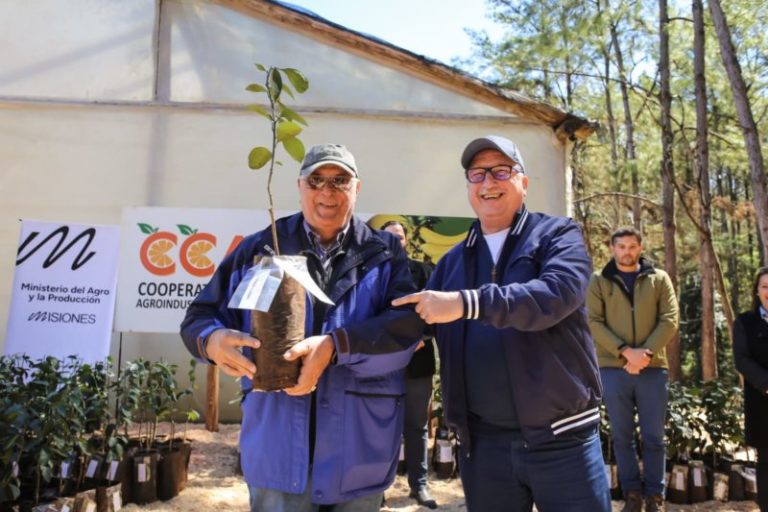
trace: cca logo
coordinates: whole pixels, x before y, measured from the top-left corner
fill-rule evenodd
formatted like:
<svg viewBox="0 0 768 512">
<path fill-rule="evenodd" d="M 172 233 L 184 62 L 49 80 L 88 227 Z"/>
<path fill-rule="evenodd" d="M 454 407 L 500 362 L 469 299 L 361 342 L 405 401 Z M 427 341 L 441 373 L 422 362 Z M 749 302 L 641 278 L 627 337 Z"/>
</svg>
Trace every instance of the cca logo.
<svg viewBox="0 0 768 512">
<path fill-rule="evenodd" d="M 173 256 L 178 245 L 178 237 L 175 233 L 168 231 L 162 231 L 149 225 L 140 223 L 139 226 L 142 232 L 149 234 L 142 244 L 140 250 L 140 260 L 145 269 L 156 276 L 166 276 L 176 273 L 176 262 Z M 192 276 L 201 277 L 211 276 L 215 270 L 215 265 L 207 253 L 217 246 L 217 237 L 210 233 L 200 232 L 185 225 L 178 225 L 180 232 L 186 237 L 178 248 L 178 261 L 183 269 Z M 242 241 L 243 237 L 237 234 L 233 239 L 225 254 L 229 254 Z"/>
</svg>

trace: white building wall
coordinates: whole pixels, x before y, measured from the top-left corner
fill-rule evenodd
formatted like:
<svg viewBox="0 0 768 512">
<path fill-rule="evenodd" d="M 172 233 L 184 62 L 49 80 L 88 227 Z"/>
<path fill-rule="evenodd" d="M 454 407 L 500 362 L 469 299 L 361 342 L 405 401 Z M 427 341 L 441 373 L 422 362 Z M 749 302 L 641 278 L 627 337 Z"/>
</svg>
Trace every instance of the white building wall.
<svg viewBox="0 0 768 512">
<path fill-rule="evenodd" d="M 152 100 L 154 87 L 154 58 L 153 37 L 156 14 L 155 0 L 45 0 L 23 1 L 10 0 L 0 2 L 0 75 L 0 96 L 41 97 L 92 101 L 109 100 Z"/>
<path fill-rule="evenodd" d="M 266 208 L 266 172 L 248 170 L 246 160 L 250 147 L 266 143 L 269 133 L 264 119 L 238 106 L 255 98 L 242 90 L 255 76 L 254 61 L 299 68 L 310 78 L 310 91 L 296 103 L 310 124 L 301 138 L 307 146 L 326 141 L 346 144 L 359 162 L 363 187 L 357 209 L 362 212 L 458 216 L 471 216 L 458 157 L 469 139 L 495 132 L 519 142 L 530 177 L 528 204 L 533 209 L 562 215 L 566 210 L 565 153 L 549 127 L 520 121 L 491 107 L 406 74 L 232 12 L 220 6 L 196 2 L 164 1 L 159 38 L 154 34 L 157 6 L 152 0 L 36 0 L 32 2 L 0 2 L 0 46 L 15 50 L 0 52 L 0 250 L 0 334 L 5 332 L 20 219 L 107 224 L 119 224 L 123 207 L 142 206 L 234 208 Z M 166 357 L 184 366 L 189 356 L 176 335 L 131 334 L 123 336 L 123 360 L 139 357 Z M 296 176 L 299 166 L 283 154 L 284 167 L 277 171 L 274 184 L 277 209 L 297 210 Z M 223 376 L 222 418 L 236 418 L 237 409 L 226 404 L 235 394 L 235 383 Z M 155 40 L 160 44 L 158 96 L 154 93 Z M 204 404 L 204 369 L 200 369 L 198 404 Z M 116 356 L 118 335 L 114 335 L 113 352 Z"/>
</svg>

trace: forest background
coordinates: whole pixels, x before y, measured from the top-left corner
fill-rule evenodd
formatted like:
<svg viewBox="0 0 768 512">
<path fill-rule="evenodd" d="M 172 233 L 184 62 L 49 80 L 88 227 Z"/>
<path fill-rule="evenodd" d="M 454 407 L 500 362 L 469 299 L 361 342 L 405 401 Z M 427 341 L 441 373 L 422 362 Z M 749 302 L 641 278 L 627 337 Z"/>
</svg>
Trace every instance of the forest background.
<svg viewBox="0 0 768 512">
<path fill-rule="evenodd" d="M 735 385 L 737 377 L 732 361 L 731 332 L 734 316 L 753 306 L 751 284 L 756 270 L 766 262 L 768 234 L 768 197 L 762 151 L 768 130 L 768 4 L 760 0 L 671 2 L 642 0 L 487 0 L 488 15 L 506 30 L 503 39 L 492 38 L 484 31 L 470 31 L 476 55 L 452 64 L 503 87 L 514 89 L 595 122 L 596 134 L 575 143 L 571 154 L 574 216 L 581 225 L 597 270 L 610 259 L 607 243 L 611 232 L 620 225 L 634 225 L 643 231 L 645 255 L 670 274 L 677 288 L 681 307 L 680 335 L 668 346 L 671 380 L 691 384 L 720 378 Z"/>
</svg>

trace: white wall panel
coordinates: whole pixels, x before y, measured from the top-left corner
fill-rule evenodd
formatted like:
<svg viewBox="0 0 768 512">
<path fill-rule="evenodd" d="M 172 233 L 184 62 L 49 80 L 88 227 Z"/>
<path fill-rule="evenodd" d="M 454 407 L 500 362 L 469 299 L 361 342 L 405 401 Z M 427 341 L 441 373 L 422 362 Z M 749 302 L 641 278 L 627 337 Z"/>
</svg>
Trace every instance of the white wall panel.
<svg viewBox="0 0 768 512">
<path fill-rule="evenodd" d="M 310 79 L 310 90 L 298 97 L 294 105 L 359 109 L 451 113 L 475 115 L 509 115 L 489 106 L 407 74 L 297 33 L 282 29 L 215 4 L 170 0 L 163 3 L 163 31 L 170 29 L 170 99 L 177 101 L 227 103 L 265 102 L 265 96 L 245 92 L 244 87 L 260 78 L 253 63 L 298 68 Z"/>
<path fill-rule="evenodd" d="M 155 0 L 35 0 L 29 1 L 8 0 L 0 2 L 0 94 L 7 96 L 61 98 L 77 100 L 152 100 L 154 87 L 154 54 L 152 41 L 155 22 Z"/>
</svg>

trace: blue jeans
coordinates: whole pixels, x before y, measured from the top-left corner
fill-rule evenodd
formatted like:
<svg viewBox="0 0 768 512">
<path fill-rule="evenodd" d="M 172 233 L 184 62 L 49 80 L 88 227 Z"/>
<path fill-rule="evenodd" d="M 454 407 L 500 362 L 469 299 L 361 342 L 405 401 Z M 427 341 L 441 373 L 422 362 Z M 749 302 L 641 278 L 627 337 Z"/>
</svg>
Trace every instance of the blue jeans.
<svg viewBox="0 0 768 512">
<path fill-rule="evenodd" d="M 634 491 L 642 492 L 646 496 L 664 494 L 665 454 L 664 429 L 668 397 L 668 371 L 663 368 L 647 368 L 641 371 L 639 375 L 631 375 L 621 368 L 609 368 L 605 367 L 600 369 L 604 393 L 604 399 L 610 423 L 619 479 L 623 492 Z M 635 410 L 638 414 L 642 448 L 643 474 L 641 478 L 635 443 Z"/>
<path fill-rule="evenodd" d="M 611 512 L 611 506 L 609 486 L 606 476 L 599 437 L 596 428 L 590 428 L 532 449 L 519 435 L 498 437 L 471 436 L 471 453 L 467 454 L 463 445 L 460 460 L 460 472 L 468 512 L 530 512 L 535 502 L 538 512 Z"/>
<path fill-rule="evenodd" d="M 317 512 L 321 510 L 321 505 L 311 503 L 311 486 L 309 482 L 304 494 L 295 494 L 269 489 L 249 486 L 250 512 Z M 338 504 L 322 506 L 322 511 L 343 512 L 378 512 L 382 503 L 383 493 L 379 493 L 362 497 Z"/>
<path fill-rule="evenodd" d="M 428 444 L 428 433 L 427 428 L 429 403 L 432 395 L 433 383 L 432 375 L 418 378 L 405 378 L 406 389 L 405 400 L 404 424 L 405 457 L 407 466 L 408 482 L 411 490 L 416 491 L 426 488 L 428 472 L 427 456 Z"/>
</svg>

